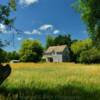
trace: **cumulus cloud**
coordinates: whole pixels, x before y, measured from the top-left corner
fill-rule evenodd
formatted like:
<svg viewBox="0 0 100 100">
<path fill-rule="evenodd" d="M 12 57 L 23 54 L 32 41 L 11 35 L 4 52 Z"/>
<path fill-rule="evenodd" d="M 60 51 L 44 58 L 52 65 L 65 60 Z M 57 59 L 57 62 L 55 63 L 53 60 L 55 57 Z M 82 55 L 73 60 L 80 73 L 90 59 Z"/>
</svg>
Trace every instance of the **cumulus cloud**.
<svg viewBox="0 0 100 100">
<path fill-rule="evenodd" d="M 38 3 L 40 1 L 38 0 L 19 0 L 19 4 L 28 6 L 32 4 Z"/>
<path fill-rule="evenodd" d="M 33 40 L 33 38 L 28 38 L 29 40 Z"/>
<path fill-rule="evenodd" d="M 6 31 L 6 26 L 2 24 L 0 24 L 0 32 L 5 33 Z"/>
<path fill-rule="evenodd" d="M 15 34 L 17 32 L 13 29 L 11 30 L 5 25 L 0 23 L 0 32 L 4 34 L 13 34 L 11 33 Z"/>
<path fill-rule="evenodd" d="M 24 33 L 26 34 L 30 34 L 29 35 L 33 33 L 29 31 L 25 31 Z"/>
<path fill-rule="evenodd" d="M 38 34 L 38 35 L 42 33 L 37 29 L 33 29 L 33 31 L 26 31 L 23 33 L 27 35 Z"/>
<path fill-rule="evenodd" d="M 39 28 L 34 29 L 31 31 L 24 31 L 24 34 L 29 35 L 41 35 L 42 33 L 47 34 L 59 34 L 60 32 L 61 31 L 53 26 L 54 25 L 48 24 L 42 24 L 44 25 L 37 27 Z"/>
<path fill-rule="evenodd" d="M 17 40 L 21 41 L 23 39 L 20 37 L 18 37 Z"/>
<path fill-rule="evenodd" d="M 34 29 L 32 32 L 32 34 L 40 34 L 42 33 L 38 30 Z"/>
<path fill-rule="evenodd" d="M 61 31 L 58 30 L 54 30 L 53 34 L 57 34 Z"/>
<path fill-rule="evenodd" d="M 51 30 L 53 30 L 53 25 L 49 24 L 44 24 L 46 25 L 42 25 L 39 29 L 42 31 Z"/>
</svg>

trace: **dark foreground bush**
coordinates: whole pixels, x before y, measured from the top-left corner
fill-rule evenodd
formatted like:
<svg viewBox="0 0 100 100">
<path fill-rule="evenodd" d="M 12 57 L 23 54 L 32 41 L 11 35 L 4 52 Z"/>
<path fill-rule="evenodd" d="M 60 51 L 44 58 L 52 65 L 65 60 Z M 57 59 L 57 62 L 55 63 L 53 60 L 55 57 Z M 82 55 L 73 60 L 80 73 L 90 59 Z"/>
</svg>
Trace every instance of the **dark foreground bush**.
<svg viewBox="0 0 100 100">
<path fill-rule="evenodd" d="M 99 49 L 95 48 L 94 48 L 81 52 L 79 59 L 79 62 L 82 63 L 89 63 L 87 64 L 94 63 L 100 63 L 100 53 Z"/>
</svg>

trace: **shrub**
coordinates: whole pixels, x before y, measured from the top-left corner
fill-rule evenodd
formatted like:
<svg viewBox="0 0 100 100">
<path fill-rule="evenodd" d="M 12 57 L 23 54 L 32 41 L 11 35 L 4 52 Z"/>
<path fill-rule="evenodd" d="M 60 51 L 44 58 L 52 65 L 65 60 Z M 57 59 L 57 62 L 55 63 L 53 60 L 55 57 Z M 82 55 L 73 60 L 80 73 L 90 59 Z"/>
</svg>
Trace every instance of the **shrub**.
<svg viewBox="0 0 100 100">
<path fill-rule="evenodd" d="M 16 51 L 11 51 L 13 52 L 7 52 L 6 56 L 7 60 L 8 61 L 15 60 L 19 60 L 20 56 L 19 55 Z"/>
<path fill-rule="evenodd" d="M 78 62 L 79 60 L 79 59 L 81 52 L 85 51 L 91 48 L 92 46 L 92 40 L 90 39 L 85 39 L 87 40 L 83 40 L 77 41 L 73 43 L 72 42 L 71 49 L 71 50 L 73 54 L 73 59 L 75 60 L 72 60 Z"/>
<path fill-rule="evenodd" d="M 99 49 L 95 48 L 90 49 L 85 51 L 82 51 L 79 58 L 79 62 L 82 63 L 89 63 L 87 64 L 94 63 L 100 63 L 100 53 Z"/>
<path fill-rule="evenodd" d="M 6 62 L 7 58 L 6 60 L 6 52 L 2 49 L 0 47 L 0 64 L 2 62 Z"/>
<path fill-rule="evenodd" d="M 40 42 L 35 40 L 26 40 L 22 42 L 22 45 L 20 51 L 20 56 L 21 56 L 20 60 L 24 62 L 37 62 L 41 61 L 42 56 L 43 52 L 43 48 Z"/>
</svg>

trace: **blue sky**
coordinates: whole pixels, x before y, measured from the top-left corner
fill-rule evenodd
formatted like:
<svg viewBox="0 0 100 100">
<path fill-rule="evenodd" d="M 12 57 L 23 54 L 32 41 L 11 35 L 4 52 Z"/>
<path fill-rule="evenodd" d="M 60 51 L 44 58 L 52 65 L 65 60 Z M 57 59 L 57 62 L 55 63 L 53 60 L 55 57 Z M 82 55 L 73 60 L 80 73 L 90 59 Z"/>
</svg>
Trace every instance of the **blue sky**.
<svg viewBox="0 0 100 100">
<path fill-rule="evenodd" d="M 23 31 L 23 35 L 20 34 L 15 36 L 14 41 L 14 47 L 13 44 L 13 40 L 12 42 L 13 36 L 9 31 L 7 35 L 7 32 L 4 32 L 4 34 L 0 35 L 0 39 L 6 39 L 11 41 L 11 43 L 8 47 L 4 48 L 9 51 L 19 49 L 21 42 L 24 39 L 36 39 L 40 40 L 45 46 L 45 39 L 48 34 L 55 36 L 59 34 L 66 34 L 70 33 L 71 34 L 73 39 L 83 39 L 87 38 L 86 27 L 81 19 L 79 14 L 71 7 L 71 4 L 75 2 L 75 0 L 16 0 L 17 2 L 17 11 L 12 14 L 13 18 L 15 16 L 16 18 L 15 23 L 15 27 Z M 5 3 L 9 0 L 0 0 L 0 3 Z M 5 31 L 5 27 L 2 25 L 0 25 L 0 26 L 2 29 L 2 31 Z"/>
</svg>

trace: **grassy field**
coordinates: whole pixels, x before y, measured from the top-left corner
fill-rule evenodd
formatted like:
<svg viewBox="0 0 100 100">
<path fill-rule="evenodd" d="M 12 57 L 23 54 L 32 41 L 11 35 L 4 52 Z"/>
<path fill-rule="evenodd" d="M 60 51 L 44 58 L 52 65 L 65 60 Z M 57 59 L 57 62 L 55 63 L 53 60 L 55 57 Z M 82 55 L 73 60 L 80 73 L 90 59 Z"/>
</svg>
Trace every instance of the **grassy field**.
<svg viewBox="0 0 100 100">
<path fill-rule="evenodd" d="M 0 86 L 0 100 L 100 100 L 100 65 L 85 65 L 66 63 L 52 63 L 36 64 L 28 63 L 24 64 L 23 63 L 19 64 L 13 64 L 11 65 L 12 69 L 12 72 L 8 79 Z"/>
</svg>

